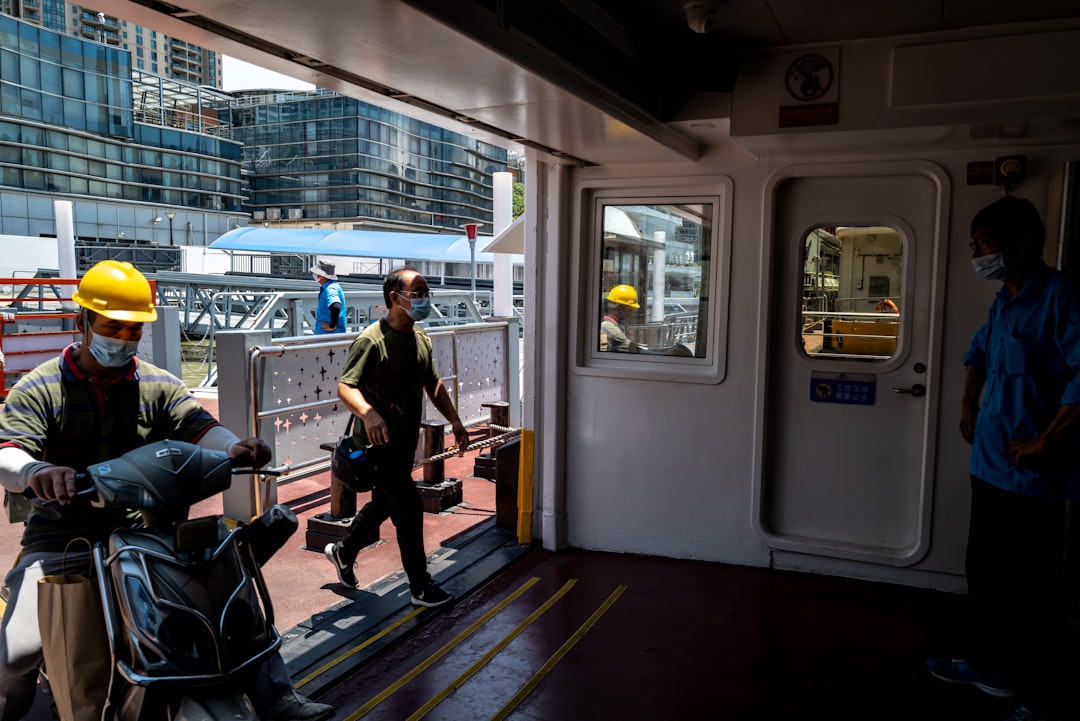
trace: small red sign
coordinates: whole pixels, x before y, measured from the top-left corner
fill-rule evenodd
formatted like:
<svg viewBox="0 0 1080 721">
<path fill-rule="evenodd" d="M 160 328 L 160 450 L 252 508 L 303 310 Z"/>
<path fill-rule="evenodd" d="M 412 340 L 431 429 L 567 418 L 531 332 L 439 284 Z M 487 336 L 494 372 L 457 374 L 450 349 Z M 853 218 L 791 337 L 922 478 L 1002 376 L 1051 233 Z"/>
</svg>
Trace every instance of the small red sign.
<svg viewBox="0 0 1080 721">
<path fill-rule="evenodd" d="M 779 128 L 808 126 L 829 125 L 838 123 L 838 103 L 828 103 L 785 106 L 780 106 L 779 113 Z"/>
<path fill-rule="evenodd" d="M 967 185 L 990 185 L 994 183 L 995 171 L 995 166 L 993 161 L 979 161 L 967 163 Z"/>
</svg>

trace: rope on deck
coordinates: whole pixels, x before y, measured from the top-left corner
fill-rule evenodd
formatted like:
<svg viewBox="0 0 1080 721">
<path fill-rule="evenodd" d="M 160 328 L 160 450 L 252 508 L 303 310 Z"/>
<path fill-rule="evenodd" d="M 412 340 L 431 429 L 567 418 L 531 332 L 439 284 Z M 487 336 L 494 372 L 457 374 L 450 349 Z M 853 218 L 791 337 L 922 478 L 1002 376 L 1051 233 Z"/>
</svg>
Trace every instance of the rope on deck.
<svg viewBox="0 0 1080 721">
<path fill-rule="evenodd" d="M 442 452 L 426 458 L 423 458 L 414 463 L 414 468 L 424 464 L 443 460 L 471 451 L 500 444 L 512 438 L 520 435 L 521 429 L 508 428 L 492 425 L 488 426 L 503 432 L 499 435 L 488 438 L 469 444 L 463 449 L 459 450 L 456 446 Z"/>
</svg>

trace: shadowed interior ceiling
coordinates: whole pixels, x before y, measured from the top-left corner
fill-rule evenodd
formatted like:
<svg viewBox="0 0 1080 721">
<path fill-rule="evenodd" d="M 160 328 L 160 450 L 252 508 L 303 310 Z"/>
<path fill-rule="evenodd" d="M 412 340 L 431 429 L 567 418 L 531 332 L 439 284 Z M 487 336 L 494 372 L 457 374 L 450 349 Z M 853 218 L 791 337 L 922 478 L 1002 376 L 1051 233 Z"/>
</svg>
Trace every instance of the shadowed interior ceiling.
<svg viewBox="0 0 1080 721">
<path fill-rule="evenodd" d="M 682 161 L 700 156 L 702 143 L 686 131 L 686 121 L 729 116 L 729 94 L 738 83 L 741 52 L 752 49 L 852 40 L 1080 17 L 1080 4 L 1074 0 L 896 0 L 811 2 L 806 0 L 394 0 L 322 0 L 314 4 L 283 0 L 103 0 L 95 5 L 114 16 L 161 29 L 171 35 L 385 107 L 458 129 L 504 145 L 511 142 L 534 147 L 581 164 Z"/>
</svg>

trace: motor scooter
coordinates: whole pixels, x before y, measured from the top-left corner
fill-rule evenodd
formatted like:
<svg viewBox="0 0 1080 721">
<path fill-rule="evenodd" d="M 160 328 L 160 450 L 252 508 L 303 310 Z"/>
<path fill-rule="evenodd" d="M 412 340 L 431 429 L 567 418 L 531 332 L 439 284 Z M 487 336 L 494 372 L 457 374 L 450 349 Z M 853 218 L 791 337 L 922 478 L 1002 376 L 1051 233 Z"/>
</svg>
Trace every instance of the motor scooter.
<svg viewBox="0 0 1080 721">
<path fill-rule="evenodd" d="M 296 515 L 284 505 L 274 505 L 252 522 L 231 527 L 221 515 L 188 519 L 191 505 L 228 489 L 233 475 L 253 473 L 252 469 L 234 469 L 227 454 L 176 441 L 160 441 L 132 450 L 119 458 L 92 465 L 75 480 L 81 488 L 75 502 L 86 502 L 95 507 L 137 509 L 143 522 L 136 528 L 113 531 L 107 544 L 97 543 L 91 557 L 101 593 L 105 626 L 111 651 L 112 675 L 103 721 L 254 721 L 258 717 L 238 681 L 243 676 L 251 677 L 260 663 L 279 647 L 282 639 L 273 624 L 273 607 L 260 568 L 298 527 Z M 53 683 L 52 693 L 64 693 Z"/>
</svg>

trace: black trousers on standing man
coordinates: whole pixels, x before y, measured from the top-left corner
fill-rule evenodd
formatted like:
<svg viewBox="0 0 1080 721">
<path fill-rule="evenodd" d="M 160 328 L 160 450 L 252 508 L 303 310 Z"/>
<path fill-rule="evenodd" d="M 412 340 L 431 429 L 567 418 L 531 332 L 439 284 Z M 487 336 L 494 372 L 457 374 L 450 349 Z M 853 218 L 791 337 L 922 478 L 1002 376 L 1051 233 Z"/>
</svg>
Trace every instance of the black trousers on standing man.
<svg viewBox="0 0 1080 721">
<path fill-rule="evenodd" d="M 388 445 L 372 447 L 369 451 L 371 461 L 376 465 L 375 482 L 370 501 L 363 506 L 353 518 L 346 538 L 342 541 L 341 554 L 343 559 L 355 559 L 361 548 L 363 540 L 371 535 L 388 517 L 394 524 L 403 567 L 408 578 L 410 589 L 414 596 L 424 592 L 430 580 L 423 537 L 423 502 L 412 476 L 415 449 Z"/>
</svg>

